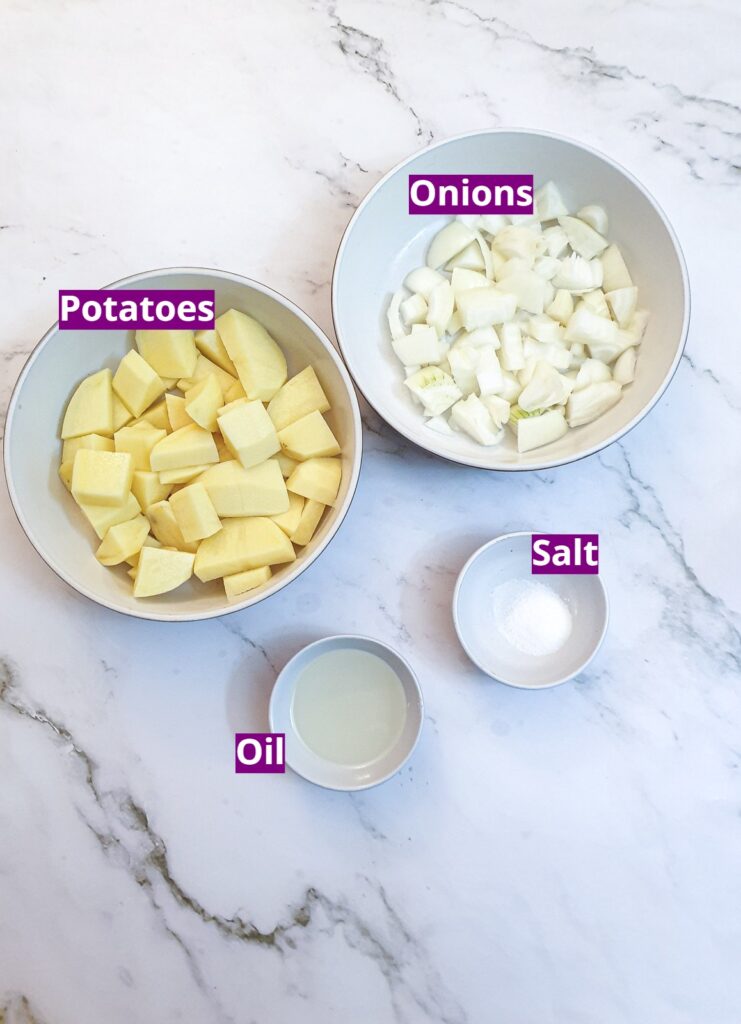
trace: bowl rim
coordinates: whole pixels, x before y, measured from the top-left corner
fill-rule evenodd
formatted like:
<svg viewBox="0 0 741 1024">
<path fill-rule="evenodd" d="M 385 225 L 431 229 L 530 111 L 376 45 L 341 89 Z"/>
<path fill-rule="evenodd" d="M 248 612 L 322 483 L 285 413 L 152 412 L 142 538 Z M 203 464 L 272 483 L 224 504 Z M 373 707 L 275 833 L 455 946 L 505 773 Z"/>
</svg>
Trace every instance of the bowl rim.
<svg viewBox="0 0 741 1024">
<path fill-rule="evenodd" d="M 690 321 L 691 299 L 689 280 L 685 257 L 677 236 L 662 207 L 644 185 L 625 167 L 604 152 L 568 136 L 545 130 L 503 126 L 468 131 L 428 144 L 397 163 L 378 180 L 364 196 L 345 227 L 334 261 L 331 288 L 331 308 L 334 331 L 340 351 L 355 384 L 365 400 L 383 421 L 417 447 L 454 465 L 462 465 L 491 472 L 536 472 L 571 464 L 598 453 L 623 437 L 639 424 L 661 399 L 677 370 L 686 346 Z M 678 260 L 682 282 L 683 318 L 677 349 L 671 364 L 658 388 L 643 408 L 626 424 L 603 441 L 581 452 L 558 459 L 547 459 L 525 465 L 516 464 L 496 466 L 486 465 L 473 455 L 454 456 L 440 452 L 433 445 L 431 437 L 429 445 L 414 437 L 401 425 L 390 423 L 376 407 L 353 370 L 338 324 L 338 279 L 343 255 L 354 226 L 364 209 L 388 180 L 421 155 L 461 140 L 479 135 L 519 134 L 552 139 L 573 146 L 602 160 L 621 174 L 637 188 L 654 208 L 666 230 Z"/>
<path fill-rule="evenodd" d="M 533 530 L 510 531 L 493 538 L 476 549 L 465 562 L 457 577 L 452 599 L 452 615 L 456 632 L 460 643 L 471 662 L 481 671 L 494 680 L 508 686 L 527 691 L 549 689 L 562 684 L 574 678 L 586 669 L 598 653 L 605 638 L 609 624 L 610 610 L 608 591 L 600 573 L 595 574 L 604 600 L 604 616 L 600 634 L 590 653 L 577 669 L 553 681 L 532 685 L 514 682 L 496 675 L 483 666 L 469 648 L 459 624 L 460 620 L 458 612 L 459 595 L 464 579 L 474 562 L 487 550 L 502 542 L 520 537 L 531 537 L 537 532 Z"/>
<path fill-rule="evenodd" d="M 335 537 L 355 497 L 362 460 L 363 436 L 359 404 L 352 379 L 342 359 L 327 335 L 305 311 L 277 290 L 254 279 L 215 268 L 188 266 L 174 266 L 157 268 L 124 277 L 103 286 L 101 290 L 122 288 L 144 280 L 175 274 L 200 274 L 245 285 L 275 301 L 298 317 L 320 341 L 335 364 L 346 386 L 356 438 L 355 453 L 351 469 L 350 483 L 343 505 L 337 507 L 337 517 L 321 543 L 317 544 L 293 575 L 276 581 L 242 601 L 211 610 L 172 612 L 126 608 L 96 594 L 70 577 L 44 551 L 22 509 L 15 486 L 9 452 L 15 412 L 25 380 L 42 351 L 59 330 L 59 320 L 55 321 L 31 350 L 15 382 L 6 412 L 3 439 L 3 468 L 12 509 L 24 533 L 36 551 L 57 577 L 78 593 L 97 604 L 136 619 L 178 623 L 218 618 L 246 609 L 276 594 L 309 568 Z"/>
<path fill-rule="evenodd" d="M 286 756 L 286 765 L 297 775 L 320 788 L 337 792 L 357 792 L 374 788 L 386 782 L 400 771 L 412 756 L 419 742 L 424 724 L 425 707 L 423 694 L 417 673 L 402 654 L 386 642 L 364 634 L 347 633 L 324 636 L 300 648 L 285 664 L 277 675 L 271 692 L 268 711 L 269 726 L 272 733 L 276 730 L 275 709 L 279 688 L 286 685 L 285 680 L 290 669 L 300 656 L 313 648 L 319 648 L 333 641 L 361 641 L 383 649 L 390 654 L 405 667 L 413 684 L 419 716 L 419 722 L 413 742 L 401 761 L 384 775 L 367 783 L 349 786 L 333 785 L 306 774 L 292 765 Z M 346 647 L 354 647 L 353 643 L 347 643 Z"/>
</svg>

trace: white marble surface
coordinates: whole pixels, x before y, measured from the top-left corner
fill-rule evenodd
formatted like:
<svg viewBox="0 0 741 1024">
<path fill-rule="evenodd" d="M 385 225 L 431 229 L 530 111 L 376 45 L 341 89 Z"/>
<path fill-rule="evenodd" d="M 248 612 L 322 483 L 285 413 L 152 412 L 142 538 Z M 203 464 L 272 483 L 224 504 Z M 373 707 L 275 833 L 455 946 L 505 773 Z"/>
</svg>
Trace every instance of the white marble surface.
<svg viewBox="0 0 741 1024">
<path fill-rule="evenodd" d="M 160 3 L 14 0 L 0 11 L 2 405 L 27 353 L 55 316 L 57 287 L 93 287 L 146 268 L 177 264 L 213 265 L 261 278 L 287 293 L 330 330 L 329 277 L 341 231 L 358 199 L 389 166 L 429 140 L 489 125 L 543 126 L 591 142 L 631 168 L 660 199 L 684 244 L 693 288 L 693 320 L 687 354 L 665 399 L 623 443 L 571 467 L 544 474 L 495 477 L 446 465 L 414 450 L 367 413 L 366 454 L 358 496 L 334 545 L 290 590 L 252 610 L 218 621 L 175 628 L 117 617 L 70 592 L 33 553 L 0 495 L 3 554 L 0 581 L 0 1022 L 45 1024 L 294 1024 L 417 1024 L 737 1024 L 741 1005 L 741 742 L 738 538 L 741 399 L 737 296 L 741 127 L 738 5 L 731 1 L 597 0 L 581 3 L 464 0 Z M 378 790 L 354 797 L 323 792 L 293 776 L 235 777 L 232 766 L 234 731 L 262 727 L 274 672 L 302 643 L 330 632 L 356 630 L 392 641 L 414 664 L 423 680 L 429 712 L 422 742 L 408 770 Z M 453 635 L 448 606 L 455 574 L 474 547 L 499 531 L 532 527 L 562 531 L 599 530 L 614 617 L 599 661 L 577 683 L 547 692 L 524 694 L 490 682 L 467 662 Z"/>
</svg>

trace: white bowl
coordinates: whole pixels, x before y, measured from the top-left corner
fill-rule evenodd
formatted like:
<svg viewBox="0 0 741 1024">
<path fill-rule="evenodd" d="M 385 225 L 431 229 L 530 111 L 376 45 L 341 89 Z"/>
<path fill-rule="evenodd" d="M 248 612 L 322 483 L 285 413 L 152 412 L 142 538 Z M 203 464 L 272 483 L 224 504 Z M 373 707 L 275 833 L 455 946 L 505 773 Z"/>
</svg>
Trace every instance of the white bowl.
<svg viewBox="0 0 741 1024">
<path fill-rule="evenodd" d="M 347 365 L 359 389 L 382 418 L 414 444 L 452 461 L 491 470 L 538 470 L 568 463 L 598 451 L 624 435 L 652 408 L 666 388 L 682 356 L 689 320 L 689 288 L 684 260 L 674 232 L 653 198 L 630 173 L 606 156 L 580 143 L 544 132 L 501 129 L 468 134 L 427 147 L 393 168 L 367 195 L 348 224 L 337 255 L 332 286 L 333 316 L 337 338 Z M 640 349 L 635 382 L 625 389 L 620 403 L 592 423 L 570 431 L 558 441 L 520 456 L 511 436 L 494 448 L 484 448 L 462 434 L 449 437 L 426 428 L 421 411 L 403 384 L 402 368 L 392 352 L 385 315 L 389 300 L 408 272 L 424 263 L 428 243 L 449 217 L 407 214 L 408 175 L 431 174 L 533 173 L 537 186 L 551 179 L 557 183 L 572 211 L 593 202 L 605 204 L 610 217 L 609 239 L 620 245 L 639 291 L 639 304 L 651 311 L 650 322 Z"/>
<path fill-rule="evenodd" d="M 238 275 L 207 269 L 175 268 L 151 271 L 116 282 L 108 288 L 215 289 L 217 315 L 232 307 L 250 314 L 264 324 L 286 353 L 290 375 L 312 363 L 333 407 L 326 417 L 343 448 L 343 479 L 335 507 L 327 511 L 312 541 L 299 554 L 295 562 L 276 570 L 268 585 L 231 604 L 227 600 L 220 580 L 206 585 L 194 579 L 171 593 L 141 601 L 133 597 L 130 580 L 120 568 L 114 571 L 99 564 L 94 557 L 97 541 L 57 474 L 61 450 L 59 434 L 64 409 L 74 388 L 84 376 L 106 366 L 114 370 L 121 357 L 133 346 L 133 331 L 59 331 L 56 323 L 37 345 L 19 376 L 7 413 L 4 444 L 4 460 L 8 489 L 17 517 L 32 544 L 54 572 L 83 595 L 111 609 L 144 619 L 183 621 L 210 618 L 246 608 L 278 592 L 306 569 L 325 549 L 342 522 L 354 495 L 361 461 L 362 435 L 358 402 L 348 373 L 325 334 L 296 305 L 266 286 Z"/>
<path fill-rule="evenodd" d="M 531 532 L 518 532 L 503 535 L 482 546 L 468 560 L 459 574 L 453 597 L 453 618 L 460 642 L 471 660 L 483 671 L 497 680 L 518 688 L 539 689 L 554 686 L 569 680 L 584 670 L 599 650 L 607 629 L 609 614 L 607 594 L 600 575 L 558 574 L 532 577 L 551 587 L 567 604 L 572 616 L 572 632 L 564 646 L 552 655 L 534 656 L 522 653 L 506 641 L 495 627 L 492 593 L 497 586 L 506 581 L 531 577 Z"/>
<path fill-rule="evenodd" d="M 421 732 L 424 710 L 421 689 L 415 674 L 407 662 L 389 646 L 375 639 L 353 635 L 339 635 L 321 639 L 302 649 L 287 663 L 277 678 L 270 700 L 269 717 L 271 731 L 285 733 L 286 737 L 285 750 L 286 762 L 295 772 L 314 784 L 333 790 L 356 791 L 373 787 L 389 779 L 406 763 L 415 748 Z M 293 703 L 297 679 L 308 664 L 320 655 L 339 649 L 358 649 L 374 654 L 384 660 L 398 676 L 404 689 L 406 698 L 406 719 L 402 733 L 393 748 L 380 758 L 370 763 L 359 766 L 344 765 L 322 758 L 305 744 L 294 726 Z"/>
</svg>

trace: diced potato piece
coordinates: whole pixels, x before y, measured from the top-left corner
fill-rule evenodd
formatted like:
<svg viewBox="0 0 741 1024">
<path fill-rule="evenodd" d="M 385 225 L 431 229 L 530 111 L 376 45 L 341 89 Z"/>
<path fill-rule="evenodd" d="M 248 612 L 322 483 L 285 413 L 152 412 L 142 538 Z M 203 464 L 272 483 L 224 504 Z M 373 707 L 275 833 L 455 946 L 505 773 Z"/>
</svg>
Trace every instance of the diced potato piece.
<svg viewBox="0 0 741 1024">
<path fill-rule="evenodd" d="M 136 567 L 132 567 L 127 570 L 127 574 L 132 580 L 133 582 L 136 578 L 136 574 L 137 570 Z"/>
<path fill-rule="evenodd" d="M 268 404 L 268 412 L 277 430 L 281 430 L 290 424 L 314 411 L 325 412 L 331 407 L 312 366 L 308 366 L 284 384 Z"/>
<path fill-rule="evenodd" d="M 299 525 L 305 502 L 303 497 L 292 492 L 287 492 L 289 503 L 288 510 L 280 514 L 271 516 L 272 521 L 276 523 L 286 534 L 290 538 Z"/>
<path fill-rule="evenodd" d="M 185 426 L 191 425 L 193 421 L 188 415 L 185 409 L 186 398 L 167 393 L 165 398 L 170 430 L 175 431 Z"/>
<path fill-rule="evenodd" d="M 321 519 L 326 506 L 323 503 L 310 499 L 305 501 L 301 516 L 298 525 L 291 535 L 290 538 L 294 544 L 302 546 L 308 544 L 312 538 Z"/>
<path fill-rule="evenodd" d="M 81 449 L 75 454 L 72 479 L 72 493 L 79 504 L 117 507 L 124 503 L 131 487 L 134 468 L 130 453 L 121 453 Z"/>
<path fill-rule="evenodd" d="M 83 504 L 79 506 L 98 536 L 102 540 L 110 528 L 116 524 L 128 521 L 140 513 L 141 509 L 137 500 L 130 492 L 122 505 L 118 506 L 89 505 Z"/>
<path fill-rule="evenodd" d="M 62 463 L 74 461 L 74 457 L 79 449 L 87 449 L 105 451 L 115 451 L 114 439 L 93 433 L 64 441 L 62 452 Z"/>
<path fill-rule="evenodd" d="M 192 421 L 212 433 L 217 427 L 217 412 L 223 404 L 223 393 L 219 382 L 214 374 L 209 374 L 185 393 L 185 411 Z"/>
<path fill-rule="evenodd" d="M 192 466 L 169 470 L 162 471 L 159 475 L 160 483 L 164 485 L 180 485 L 189 483 L 209 468 L 210 464 L 202 464 L 200 465 Z"/>
<path fill-rule="evenodd" d="M 139 417 L 165 390 L 164 383 L 147 362 L 136 351 L 131 350 L 123 357 L 113 378 L 112 385 L 114 391 L 134 417 Z"/>
<path fill-rule="evenodd" d="M 235 380 L 224 393 L 224 399 L 225 403 L 230 403 L 240 398 L 247 398 L 246 393 L 240 381 L 239 380 Z"/>
<path fill-rule="evenodd" d="M 244 469 L 235 459 L 209 468 L 199 479 L 198 483 L 204 485 L 219 517 L 237 517 L 281 514 L 289 509 L 289 496 L 279 466 L 275 460 L 271 459 L 249 469 Z"/>
<path fill-rule="evenodd" d="M 196 552 L 198 546 L 198 542 L 187 542 L 184 537 L 170 505 L 167 499 L 149 506 L 145 511 L 151 525 L 152 534 L 166 547 L 172 547 L 182 551 Z"/>
<path fill-rule="evenodd" d="M 192 576 L 195 555 L 180 551 L 171 551 L 164 548 L 147 547 L 142 549 L 134 580 L 134 596 L 138 598 L 148 597 L 172 591 L 188 580 Z"/>
<path fill-rule="evenodd" d="M 317 457 L 327 457 L 340 454 L 340 446 L 329 426 L 320 412 L 316 410 L 277 432 L 282 451 L 290 457 L 301 461 Z"/>
<path fill-rule="evenodd" d="M 154 537 L 149 534 L 144 540 L 142 547 L 162 547 L 161 543 Z M 140 549 L 125 560 L 134 568 L 138 565 L 140 557 Z"/>
<path fill-rule="evenodd" d="M 159 376 L 177 379 L 191 377 L 195 369 L 198 355 L 194 339 L 194 332 L 189 330 L 137 330 L 135 337 L 136 345 L 141 355 Z"/>
<path fill-rule="evenodd" d="M 237 370 L 229 356 L 217 330 L 203 330 L 195 332 L 195 343 L 200 353 L 235 378 L 237 377 Z"/>
<path fill-rule="evenodd" d="M 106 435 L 113 435 L 113 406 L 112 375 L 108 368 L 85 378 L 78 386 L 67 405 L 60 436 L 65 440 L 95 433 Z"/>
<path fill-rule="evenodd" d="M 231 309 L 216 320 L 216 328 L 231 360 L 236 368 L 247 397 L 252 400 L 270 401 L 287 379 L 287 364 L 281 349 L 263 326 L 251 317 L 239 311 Z"/>
<path fill-rule="evenodd" d="M 168 435 L 155 445 L 150 455 L 150 464 L 153 471 L 160 472 L 164 470 L 214 463 L 218 461 L 218 452 L 211 433 L 195 424 L 181 428 Z"/>
<path fill-rule="evenodd" d="M 159 429 L 164 429 L 167 433 L 171 429 L 165 400 L 164 398 L 158 402 L 144 413 L 136 420 L 134 425 L 145 422 Z"/>
<path fill-rule="evenodd" d="M 114 434 L 115 450 L 119 452 L 127 452 L 131 454 L 135 471 L 150 471 L 150 455 L 152 447 L 168 435 L 164 429 L 158 429 L 146 422 L 142 422 L 135 425 L 123 427 Z"/>
<path fill-rule="evenodd" d="M 221 415 L 241 405 L 248 405 L 250 401 L 246 398 L 242 398 L 240 397 L 229 403 L 224 404 L 218 411 L 218 415 Z"/>
<path fill-rule="evenodd" d="M 263 566 L 258 568 L 243 571 L 223 578 L 226 595 L 231 600 L 236 600 L 242 595 L 268 582 L 272 575 L 271 566 Z"/>
<path fill-rule="evenodd" d="M 170 495 L 171 485 L 163 484 L 160 480 L 159 476 L 156 472 L 134 470 L 131 490 L 139 503 L 141 509 L 145 511 L 151 505 L 164 500 Z"/>
<path fill-rule="evenodd" d="M 124 426 L 132 422 L 134 418 L 119 397 L 113 392 L 113 412 L 112 433 Z"/>
<path fill-rule="evenodd" d="M 133 556 L 141 550 L 143 543 L 149 533 L 150 525 L 146 517 L 139 515 L 129 521 L 112 526 L 106 534 L 96 553 L 96 557 L 103 565 L 110 566 L 117 565 Z"/>
<path fill-rule="evenodd" d="M 221 530 L 222 525 L 212 502 L 204 486 L 199 483 L 194 483 L 180 490 L 170 498 L 170 506 L 186 542 L 196 541 L 211 536 Z"/>
<path fill-rule="evenodd" d="M 261 401 L 250 401 L 236 404 L 227 411 L 218 416 L 218 426 L 226 444 L 233 454 L 246 469 L 259 464 L 280 450 L 280 445 L 275 428 Z"/>
<path fill-rule="evenodd" d="M 206 582 L 217 578 L 268 565 L 290 562 L 296 558 L 293 545 L 280 528 L 268 518 L 261 517 L 229 519 L 225 522 L 221 531 L 201 542 L 197 551 L 194 572 L 201 581 Z"/>
<path fill-rule="evenodd" d="M 286 483 L 288 490 L 326 505 L 333 505 L 338 493 L 342 475 L 341 460 L 334 458 L 314 458 L 298 464 Z"/>
<path fill-rule="evenodd" d="M 286 479 L 291 475 L 297 464 L 297 460 L 293 459 L 282 452 L 278 452 L 275 457 L 281 469 L 282 474 Z"/>
<path fill-rule="evenodd" d="M 182 378 L 176 382 L 181 391 L 186 392 L 205 378 L 212 375 L 216 377 L 222 393 L 237 383 L 237 379 L 205 356 L 199 353 L 193 374 L 188 378 Z"/>
<path fill-rule="evenodd" d="M 59 475 L 66 488 L 71 492 L 71 484 L 73 468 L 73 460 L 69 460 L 61 463 L 59 469 Z"/>
</svg>

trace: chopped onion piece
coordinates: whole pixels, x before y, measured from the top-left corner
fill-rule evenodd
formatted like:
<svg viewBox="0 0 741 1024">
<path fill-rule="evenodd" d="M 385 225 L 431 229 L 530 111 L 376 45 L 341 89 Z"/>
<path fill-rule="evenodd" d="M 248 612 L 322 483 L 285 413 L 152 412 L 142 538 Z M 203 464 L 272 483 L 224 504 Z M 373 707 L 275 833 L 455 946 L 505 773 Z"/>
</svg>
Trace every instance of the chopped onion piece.
<svg viewBox="0 0 741 1024">
<path fill-rule="evenodd" d="M 563 216 L 558 218 L 558 222 L 565 232 L 572 249 L 579 255 L 588 260 L 595 258 L 608 247 L 608 242 L 588 224 L 576 217 Z"/>
<path fill-rule="evenodd" d="M 544 243 L 540 242 L 538 233 L 530 227 L 524 227 L 517 225 L 509 225 L 501 230 L 496 236 L 495 241 L 497 250 L 506 258 L 517 257 L 532 261 L 539 253 L 539 249 L 544 248 Z"/>
<path fill-rule="evenodd" d="M 555 225 L 543 231 L 543 240 L 545 244 L 545 254 L 555 258 L 561 258 L 569 246 L 567 234 L 560 225 Z"/>
<path fill-rule="evenodd" d="M 503 228 L 507 225 L 508 221 L 506 216 L 502 214 L 485 214 L 480 217 L 480 222 L 479 227 L 484 231 L 491 235 L 495 235 Z"/>
<path fill-rule="evenodd" d="M 587 346 L 592 357 L 609 364 L 623 349 L 625 345 L 619 334 L 619 329 L 616 323 L 595 313 L 587 306 L 582 303 L 575 311 L 568 323 L 565 332 L 565 341 L 570 342 L 581 342 Z"/>
<path fill-rule="evenodd" d="M 632 347 L 624 351 L 615 362 L 613 370 L 613 379 L 622 385 L 626 385 L 634 381 L 636 360 L 636 349 Z"/>
<path fill-rule="evenodd" d="M 501 391 L 503 384 L 503 376 L 499 360 L 494 346 L 476 348 L 478 359 L 476 370 L 476 380 L 480 397 L 497 394 Z"/>
<path fill-rule="evenodd" d="M 401 304 L 405 297 L 404 290 L 398 290 L 393 295 L 387 311 L 387 318 L 391 335 L 394 340 L 405 336 L 406 334 L 401 318 L 400 311 Z"/>
<path fill-rule="evenodd" d="M 607 234 L 608 230 L 608 217 L 607 212 L 603 206 L 595 204 L 591 204 L 583 207 L 577 212 L 577 217 L 591 227 L 594 231 L 603 236 Z"/>
<path fill-rule="evenodd" d="M 601 255 L 600 260 L 603 270 L 603 277 L 602 286 L 606 292 L 632 286 L 633 283 L 619 248 L 613 244 L 608 247 Z"/>
<path fill-rule="evenodd" d="M 490 282 L 482 273 L 462 268 L 455 268 L 452 273 L 451 284 L 457 302 L 459 294 L 464 291 L 474 288 L 490 287 Z"/>
<path fill-rule="evenodd" d="M 638 290 L 634 285 L 630 287 L 618 289 L 608 292 L 605 297 L 614 317 L 621 328 L 627 328 L 636 310 Z"/>
<path fill-rule="evenodd" d="M 546 309 L 547 315 L 561 324 L 565 326 L 570 318 L 574 311 L 574 303 L 571 293 L 565 289 L 558 289 L 552 302 Z"/>
<path fill-rule="evenodd" d="M 571 392 L 571 382 L 561 376 L 555 368 L 545 361 L 537 361 L 531 379 L 520 395 L 518 401 L 519 406 L 528 413 L 540 409 L 545 409 L 555 405 L 560 405 L 566 402 Z"/>
<path fill-rule="evenodd" d="M 544 307 L 546 281 L 533 271 L 526 270 L 511 274 L 502 279 L 497 286 L 500 290 L 515 295 L 517 307 L 523 309 L 532 314 L 542 314 Z"/>
<path fill-rule="evenodd" d="M 569 427 L 577 427 L 591 422 L 614 406 L 620 400 L 622 387 L 617 381 L 609 381 L 592 384 L 580 390 L 574 390 L 567 403 L 567 418 Z"/>
<path fill-rule="evenodd" d="M 427 312 L 427 302 L 422 294 L 417 293 L 400 302 L 400 313 L 402 321 L 407 325 L 424 323 Z"/>
<path fill-rule="evenodd" d="M 512 318 L 515 312 L 517 303 L 515 296 L 510 293 L 503 292 L 497 287 L 469 289 L 461 293 L 458 300 L 458 305 L 465 329 L 471 331 L 478 328 L 506 322 Z"/>
<path fill-rule="evenodd" d="M 405 380 L 405 384 L 415 397 L 419 399 L 428 415 L 435 416 L 443 413 L 462 397 L 460 390 L 453 379 L 441 367 L 427 365 Z"/>
<path fill-rule="evenodd" d="M 445 265 L 445 269 L 451 271 L 458 267 L 470 270 L 479 271 L 484 270 L 486 265 L 484 257 L 478 244 L 475 239 Z"/>
<path fill-rule="evenodd" d="M 612 377 L 611 371 L 607 365 L 601 361 L 593 358 L 588 358 L 583 362 L 578 371 L 575 381 L 574 390 L 580 390 L 592 384 L 610 381 Z"/>
<path fill-rule="evenodd" d="M 421 366 L 433 363 L 438 363 L 444 354 L 443 348 L 440 343 L 436 330 L 432 326 L 414 324 L 410 334 L 394 340 L 392 346 L 396 354 L 402 363 L 406 365 L 417 365 Z"/>
<path fill-rule="evenodd" d="M 445 276 L 437 271 L 425 266 L 416 269 L 408 274 L 404 282 L 405 287 L 414 293 L 419 293 L 427 300 L 432 290 L 439 284 L 446 280 Z"/>
<path fill-rule="evenodd" d="M 425 421 L 425 425 L 438 433 L 446 435 L 454 435 L 455 431 L 451 427 L 447 420 L 443 415 L 439 415 L 430 418 Z"/>
<path fill-rule="evenodd" d="M 498 428 L 502 428 L 509 420 L 511 407 L 510 402 L 498 395 L 492 394 L 481 397 L 482 401 L 490 415 L 494 424 Z"/>
<path fill-rule="evenodd" d="M 454 311 L 455 303 L 455 297 L 450 282 L 446 279 L 432 290 L 428 299 L 428 309 L 426 319 L 428 324 L 436 329 L 439 335 L 443 334 Z"/>
<path fill-rule="evenodd" d="M 518 452 L 524 453 L 559 439 L 567 432 L 568 428 L 563 412 L 559 409 L 554 409 L 537 416 L 520 418 L 516 422 L 515 427 L 517 436 Z"/>
<path fill-rule="evenodd" d="M 504 431 L 496 427 L 486 407 L 478 397 L 472 394 L 464 400 L 456 402 L 451 411 L 451 420 L 461 429 L 467 433 L 480 444 L 487 446 L 497 444 L 504 438 Z"/>
<path fill-rule="evenodd" d="M 525 364 L 521 328 L 518 324 L 506 323 L 499 328 L 499 334 L 501 345 L 500 361 L 503 368 L 508 371 L 515 372 L 523 368 Z"/>
<path fill-rule="evenodd" d="M 610 312 L 604 292 L 600 289 L 597 289 L 582 296 L 581 302 L 599 316 L 610 319 Z"/>
<path fill-rule="evenodd" d="M 551 180 L 535 192 L 535 200 L 537 204 L 538 213 L 541 221 L 549 221 L 568 214 L 568 209 L 556 185 Z"/>
<path fill-rule="evenodd" d="M 577 294 L 586 293 L 602 286 L 603 280 L 602 263 L 597 259 L 589 261 L 574 253 L 561 261 L 560 269 L 553 280 L 554 286 L 558 289 L 564 289 Z"/>
<path fill-rule="evenodd" d="M 434 269 L 441 267 L 470 244 L 474 239 L 474 231 L 459 221 L 453 221 L 447 225 L 439 232 L 434 237 L 427 253 L 427 266 Z"/>
</svg>

